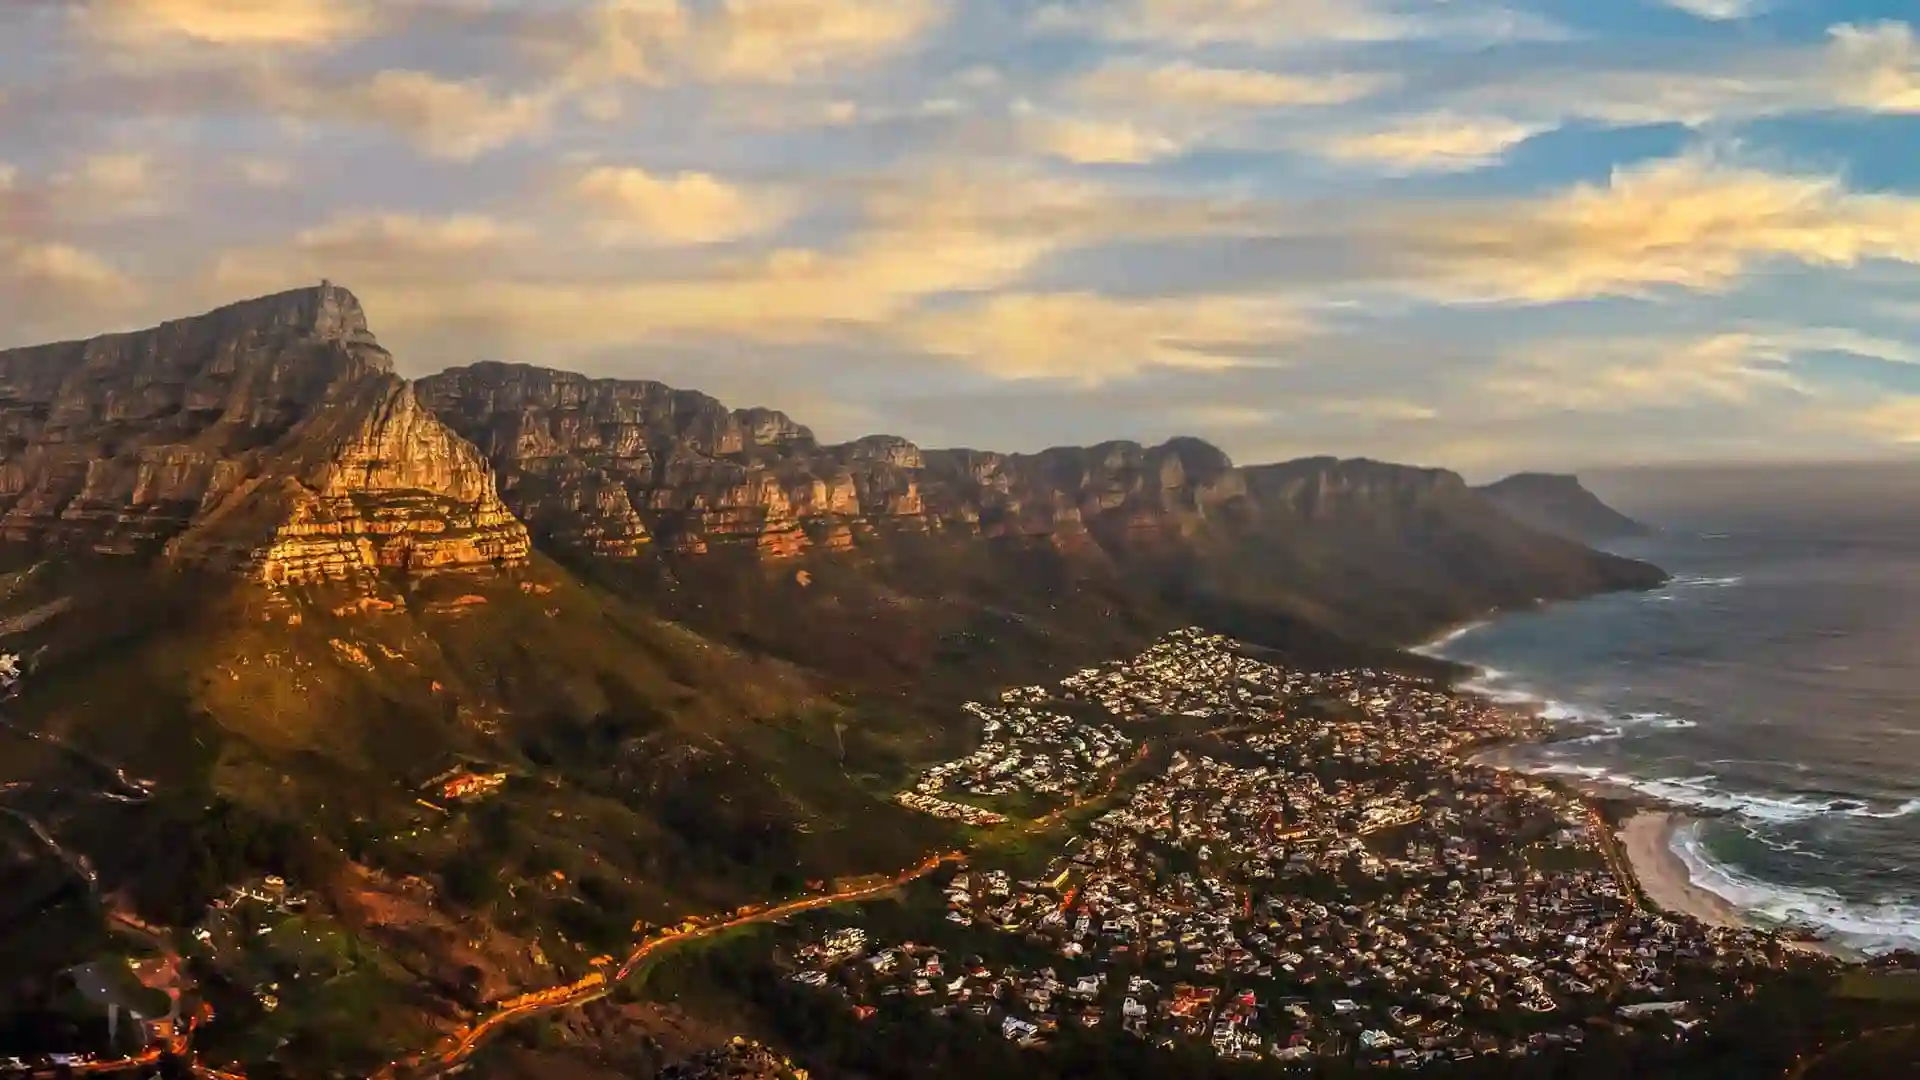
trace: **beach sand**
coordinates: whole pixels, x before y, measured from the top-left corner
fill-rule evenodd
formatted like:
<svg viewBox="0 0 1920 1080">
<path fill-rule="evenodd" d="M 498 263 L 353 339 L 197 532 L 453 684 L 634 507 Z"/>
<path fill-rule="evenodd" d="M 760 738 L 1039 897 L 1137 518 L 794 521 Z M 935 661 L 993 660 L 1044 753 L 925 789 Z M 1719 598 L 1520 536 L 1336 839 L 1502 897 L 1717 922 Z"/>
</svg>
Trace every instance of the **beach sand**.
<svg viewBox="0 0 1920 1080">
<path fill-rule="evenodd" d="M 1728 900 L 1693 883 L 1685 863 L 1672 851 L 1671 844 L 1675 831 L 1696 819 L 1671 810 L 1651 809 L 1634 814 L 1620 830 L 1619 837 L 1632 871 L 1649 901 L 1668 913 L 1689 915 L 1710 926 L 1762 928 Z M 1848 962 L 1859 962 L 1864 958 L 1855 950 L 1835 942 L 1786 938 L 1781 939 L 1784 946 Z"/>
<path fill-rule="evenodd" d="M 1685 815 L 1663 810 L 1648 810 L 1634 814 L 1620 830 L 1620 840 L 1633 872 L 1647 898 L 1656 906 L 1671 913 L 1689 915 L 1711 926 L 1740 927 L 1750 925 L 1730 902 L 1716 894 L 1693 884 L 1686 866 L 1670 847 L 1675 831 L 1691 820 Z"/>
</svg>

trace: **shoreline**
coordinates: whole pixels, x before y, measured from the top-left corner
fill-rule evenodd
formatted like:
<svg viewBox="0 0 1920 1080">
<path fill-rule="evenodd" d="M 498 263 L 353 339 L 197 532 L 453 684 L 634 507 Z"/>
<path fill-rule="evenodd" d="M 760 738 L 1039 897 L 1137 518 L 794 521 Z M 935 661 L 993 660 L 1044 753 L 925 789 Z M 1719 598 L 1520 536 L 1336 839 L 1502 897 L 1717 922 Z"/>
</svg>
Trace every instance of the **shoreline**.
<svg viewBox="0 0 1920 1080">
<path fill-rule="evenodd" d="M 1690 916 L 1707 925 L 1746 929 L 1754 924 L 1741 910 L 1723 897 L 1694 883 L 1686 863 L 1673 851 L 1672 843 L 1677 831 L 1695 820 L 1672 810 L 1645 809 L 1631 814 L 1617 832 L 1630 869 L 1643 893 L 1654 906 L 1669 913 Z"/>
<path fill-rule="evenodd" d="M 1783 947 L 1848 964 L 1864 963 L 1868 958 L 1856 950 L 1836 942 L 1797 936 L 1791 927 L 1783 927 L 1758 917 L 1693 881 L 1689 868 L 1672 847 L 1676 832 L 1703 819 L 1668 808 L 1652 807 L 1632 813 L 1617 831 L 1630 871 L 1649 902 L 1666 913 L 1691 917 L 1709 926 L 1759 930 L 1773 934 Z"/>
<path fill-rule="evenodd" d="M 1677 832 L 1716 815 L 1662 800 L 1632 787 L 1598 778 L 1540 771 L 1528 767 L 1527 750 L 1555 741 L 1554 721 L 1545 716 L 1549 703 L 1532 699 L 1525 704 L 1454 684 L 1449 691 L 1476 697 L 1497 708 L 1526 717 L 1526 725 L 1472 747 L 1460 759 L 1466 764 L 1521 774 L 1574 793 L 1583 800 L 1626 804 L 1625 814 L 1613 829 L 1634 884 L 1652 906 L 1669 915 L 1691 918 L 1712 927 L 1759 930 L 1773 934 L 1783 947 L 1847 964 L 1864 963 L 1868 956 L 1836 942 L 1797 936 L 1792 927 L 1783 927 L 1756 915 L 1694 881 L 1690 869 L 1673 848 Z M 1476 671 L 1485 671 L 1476 665 L 1461 664 Z"/>
</svg>

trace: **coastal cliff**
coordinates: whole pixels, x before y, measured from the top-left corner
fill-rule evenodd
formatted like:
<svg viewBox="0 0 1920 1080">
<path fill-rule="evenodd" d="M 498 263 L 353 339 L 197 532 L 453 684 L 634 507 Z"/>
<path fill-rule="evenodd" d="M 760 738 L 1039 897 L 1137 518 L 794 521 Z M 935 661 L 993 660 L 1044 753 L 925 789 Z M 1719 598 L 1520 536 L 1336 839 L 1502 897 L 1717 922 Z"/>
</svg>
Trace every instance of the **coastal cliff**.
<svg viewBox="0 0 1920 1080">
<path fill-rule="evenodd" d="M 1586 543 L 1602 543 L 1613 540 L 1648 535 L 1653 529 L 1609 507 L 1571 474 L 1519 473 L 1479 489 L 1480 493 L 1510 516 L 1535 528 Z"/>
</svg>

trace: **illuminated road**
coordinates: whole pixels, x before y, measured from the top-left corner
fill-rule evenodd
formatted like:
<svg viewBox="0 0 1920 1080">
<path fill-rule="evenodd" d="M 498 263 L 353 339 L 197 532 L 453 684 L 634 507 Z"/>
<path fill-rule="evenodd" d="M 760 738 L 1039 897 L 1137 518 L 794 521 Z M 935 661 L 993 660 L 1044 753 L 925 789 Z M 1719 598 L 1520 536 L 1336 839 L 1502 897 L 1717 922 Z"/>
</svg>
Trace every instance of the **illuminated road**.
<svg viewBox="0 0 1920 1080">
<path fill-rule="evenodd" d="M 874 884 L 796 900 L 680 933 L 664 933 L 642 940 L 610 978 L 585 980 L 546 998 L 492 1014 L 459 1038 L 453 1046 L 437 1055 L 430 1064 L 415 1067 L 404 1074 L 415 1080 L 438 1076 L 461 1064 L 492 1036 L 508 1026 L 536 1015 L 576 1007 L 606 996 L 615 985 L 629 977 L 643 961 L 664 950 L 750 924 L 774 921 L 808 911 L 876 897 L 930 874 L 944 864 L 965 859 L 960 851 L 931 856 L 916 866 L 896 876 Z M 401 1074 L 402 1068 L 395 1064 L 375 1074 L 375 1080 L 384 1080 Z"/>
</svg>

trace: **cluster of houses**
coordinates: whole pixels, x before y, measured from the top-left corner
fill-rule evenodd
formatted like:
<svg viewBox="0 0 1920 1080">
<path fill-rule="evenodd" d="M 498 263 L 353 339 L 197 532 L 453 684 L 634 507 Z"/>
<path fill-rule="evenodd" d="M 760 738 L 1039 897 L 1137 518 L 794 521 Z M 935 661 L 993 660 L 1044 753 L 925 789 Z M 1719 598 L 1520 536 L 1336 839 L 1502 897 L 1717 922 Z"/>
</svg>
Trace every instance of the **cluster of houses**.
<svg viewBox="0 0 1920 1080">
<path fill-rule="evenodd" d="M 971 701 L 963 709 L 981 724 L 981 744 L 972 754 L 928 769 L 916 782 L 914 792 L 931 797 L 951 789 L 976 797 L 1006 796 L 1020 792 L 1057 797 L 1071 797 L 1107 769 L 1121 762 L 1136 743 L 1110 724 L 1086 722 L 1056 711 L 1019 702 L 1033 699 L 1044 688 L 1023 688 L 996 706 Z"/>
<path fill-rule="evenodd" d="M 938 818 L 957 821 L 978 827 L 987 827 L 1002 824 L 1007 820 L 1005 815 L 979 807 L 943 799 L 919 791 L 909 790 L 895 794 L 894 801 L 903 806 Z"/>
<path fill-rule="evenodd" d="M 1015 1043 L 1041 1043 L 1063 1026 L 1108 1027 L 1158 1043 L 1201 1042 L 1225 1057 L 1294 1060 L 1329 1054 L 1400 1066 L 1493 1054 L 1517 1056 L 1583 1040 L 1597 1025 L 1656 1028 L 1663 1037 L 1688 1038 L 1711 1009 L 1703 998 L 1730 993 L 1748 973 L 1789 963 L 1780 941 L 1762 932 L 1717 930 L 1645 910 L 1615 870 L 1590 809 L 1578 796 L 1541 781 L 1469 763 L 1471 746 L 1513 732 L 1517 721 L 1492 705 L 1385 672 L 1289 672 L 1240 656 L 1225 639 L 1183 631 L 1129 662 L 1078 673 L 1060 693 L 1099 702 L 1120 719 L 1229 716 L 1236 725 L 1187 740 L 1159 775 L 1146 778 L 1069 840 L 1043 874 L 1019 881 L 1003 870 L 974 868 L 946 882 L 947 948 L 901 943 L 878 947 L 845 929 L 799 954 L 794 980 L 845 996 L 861 1017 L 899 1002 L 990 1024 Z M 984 955 L 1043 955 L 1048 964 L 989 962 Z M 1044 702 L 1044 690 L 1021 689 L 1021 706 Z"/>
</svg>

